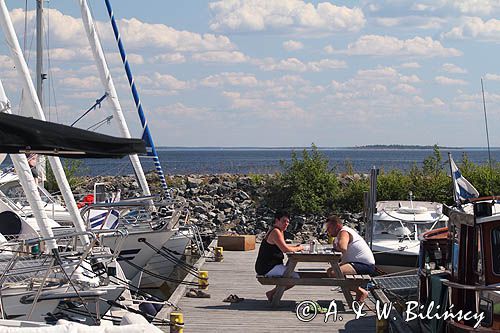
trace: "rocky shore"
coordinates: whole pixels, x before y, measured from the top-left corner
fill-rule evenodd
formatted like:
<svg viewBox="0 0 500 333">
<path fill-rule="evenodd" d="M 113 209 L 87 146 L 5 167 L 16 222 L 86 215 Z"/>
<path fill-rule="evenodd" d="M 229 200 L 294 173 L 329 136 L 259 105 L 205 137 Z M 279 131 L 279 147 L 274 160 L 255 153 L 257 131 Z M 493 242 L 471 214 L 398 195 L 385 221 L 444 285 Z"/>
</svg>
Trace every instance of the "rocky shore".
<svg viewBox="0 0 500 333">
<path fill-rule="evenodd" d="M 265 194 L 265 178 L 273 176 L 259 177 L 244 175 L 219 174 L 217 175 L 181 175 L 168 177 L 168 183 L 176 198 L 184 198 L 187 202 L 190 215 L 190 221 L 200 227 L 203 232 L 214 232 L 218 234 L 232 233 L 243 234 L 253 234 L 261 238 L 273 223 L 273 210 L 266 205 Z M 313 215 L 296 215 L 291 217 L 291 221 L 288 229 L 287 238 L 300 242 L 305 242 L 312 238 L 325 239 L 326 235 L 322 229 L 325 216 Z M 133 176 L 105 176 L 100 178 L 80 177 L 75 193 L 92 193 L 94 182 L 106 183 L 106 191 L 121 190 L 122 197 L 132 197 L 139 191 L 139 185 Z M 341 215 L 349 226 L 359 229 L 362 224 L 360 212 L 342 212 Z M 161 193 L 160 186 L 157 176 L 150 172 L 147 176 L 152 193 Z M 352 176 L 345 176 L 341 181 L 348 182 Z"/>
</svg>

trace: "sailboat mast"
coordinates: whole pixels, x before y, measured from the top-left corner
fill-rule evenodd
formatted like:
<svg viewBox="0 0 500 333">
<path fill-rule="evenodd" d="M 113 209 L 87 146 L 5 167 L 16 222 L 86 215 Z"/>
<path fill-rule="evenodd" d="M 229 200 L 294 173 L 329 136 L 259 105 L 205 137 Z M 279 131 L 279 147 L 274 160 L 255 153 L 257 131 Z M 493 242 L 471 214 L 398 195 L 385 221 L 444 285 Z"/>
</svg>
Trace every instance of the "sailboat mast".
<svg viewBox="0 0 500 333">
<path fill-rule="evenodd" d="M 43 23 L 43 14 L 44 16 L 43 2 L 46 0 L 36 0 L 37 5 L 36 8 L 36 76 L 36 90 L 38 98 L 43 109 L 44 106 L 43 91 L 43 80 L 45 79 L 45 75 L 43 72 L 43 38 L 44 34 Z M 46 178 L 46 161 L 45 156 L 37 156 L 36 169 L 40 180 L 40 184 L 42 187 Z"/>
<path fill-rule="evenodd" d="M 36 0 L 37 4 L 36 13 L 36 66 L 36 89 L 39 101 L 43 109 L 44 102 L 43 99 L 43 79 L 42 75 L 43 71 L 43 13 L 43 0 Z"/>
<path fill-rule="evenodd" d="M 14 30 L 13 24 L 4 0 L 0 0 L 0 24 L 5 36 L 6 42 L 12 54 L 12 59 L 15 65 L 16 70 L 22 82 L 24 93 L 28 101 L 32 104 L 33 116 L 38 119 L 45 121 L 45 115 L 39 101 L 32 81 L 30 77 L 30 73 Z M 63 169 L 62 163 L 58 157 L 48 157 L 48 159 L 62 194 L 68 210 L 72 218 L 75 229 L 79 232 L 86 232 L 86 227 L 80 214 Z M 83 244 L 87 245 L 91 242 L 85 234 L 80 237 Z"/>
<path fill-rule="evenodd" d="M 86 0 L 79 0 L 82 18 L 87 37 L 89 41 L 99 74 L 102 83 L 109 97 L 107 99 L 111 105 L 122 136 L 126 138 L 131 138 L 131 136 L 122 111 L 112 77 L 108 67 L 95 25 Z M 136 153 L 129 156 L 137 178 L 143 192 L 144 196 L 150 196 L 151 194 L 142 166 Z M 154 208 L 153 202 L 151 199 L 149 205 Z"/>
<path fill-rule="evenodd" d="M 125 68 L 126 73 L 139 116 L 143 130 L 142 138 L 146 143 L 149 156 L 152 156 L 157 174 L 158 174 L 165 196 L 170 197 L 170 195 L 166 181 L 154 143 L 147 122 L 135 83 L 121 38 L 110 1 L 109 0 L 105 0 L 106 7 L 110 18 L 113 30 L 118 46 L 121 58 Z"/>
</svg>

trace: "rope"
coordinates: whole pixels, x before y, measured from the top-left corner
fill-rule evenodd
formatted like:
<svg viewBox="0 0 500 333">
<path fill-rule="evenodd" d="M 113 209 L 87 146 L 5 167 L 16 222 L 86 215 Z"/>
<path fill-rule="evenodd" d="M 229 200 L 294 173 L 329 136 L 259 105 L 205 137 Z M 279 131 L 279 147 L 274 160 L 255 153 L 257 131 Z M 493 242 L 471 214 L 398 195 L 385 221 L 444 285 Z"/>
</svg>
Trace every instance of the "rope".
<svg viewBox="0 0 500 333">
<path fill-rule="evenodd" d="M 198 277 L 198 270 L 197 268 L 182 261 L 174 257 L 174 255 L 167 252 L 162 251 L 163 249 L 164 248 L 159 249 L 154 246 L 150 243 L 145 240 L 143 242 L 152 249 L 165 258 L 171 262 L 179 265 L 180 266 L 178 267 L 187 272 L 187 273 L 196 277 Z"/>
<path fill-rule="evenodd" d="M 123 261 L 127 263 L 138 270 L 156 278 L 169 282 L 187 285 L 194 286 L 198 287 L 198 283 L 192 282 L 186 282 L 181 280 L 165 277 L 158 274 L 150 271 L 129 261 L 129 260 L 119 257 L 120 261 Z M 207 281 L 209 279 L 203 278 Z"/>
<path fill-rule="evenodd" d="M 142 290 L 129 282 L 115 276 L 113 278 L 126 285 L 130 288 L 131 288 L 135 289 L 132 291 L 140 296 L 141 296 L 152 299 L 152 300 L 165 303 L 165 305 L 175 308 L 177 310 L 181 309 L 180 308 L 174 304 L 166 300 L 154 295 L 152 295 Z"/>
<path fill-rule="evenodd" d="M 83 115 L 82 115 L 73 122 L 70 126 L 73 127 L 75 124 L 89 113 L 99 107 L 100 109 L 102 101 L 108 97 L 108 93 L 106 92 L 105 94 L 98 99 L 96 101 L 90 108 L 85 111 Z"/>
</svg>

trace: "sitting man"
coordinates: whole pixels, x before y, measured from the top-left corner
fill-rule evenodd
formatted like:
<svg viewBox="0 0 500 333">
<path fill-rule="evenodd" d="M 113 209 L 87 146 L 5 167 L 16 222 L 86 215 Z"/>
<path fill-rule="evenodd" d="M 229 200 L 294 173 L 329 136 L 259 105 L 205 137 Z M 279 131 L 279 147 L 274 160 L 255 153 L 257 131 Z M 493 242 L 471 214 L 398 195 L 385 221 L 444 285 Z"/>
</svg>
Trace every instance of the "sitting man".
<svg viewBox="0 0 500 333">
<path fill-rule="evenodd" d="M 302 245 L 294 246 L 287 245 L 284 238 L 284 232 L 289 224 L 289 213 L 284 211 L 277 211 L 274 217 L 274 223 L 273 227 L 266 235 L 261 244 L 255 266 L 255 270 L 258 275 L 263 275 L 270 277 L 283 276 L 283 275 L 287 266 L 283 265 L 284 253 L 289 252 L 294 252 L 303 250 Z M 271 301 L 276 291 L 276 287 L 266 293 L 267 298 Z M 293 273 L 294 279 L 299 277 L 297 273 Z"/>
<path fill-rule="evenodd" d="M 365 240 L 354 230 L 346 226 L 343 226 L 342 221 L 339 217 L 333 215 L 327 218 L 327 231 L 329 235 L 335 237 L 334 248 L 342 253 L 340 268 L 343 274 L 371 274 L 375 273 L 375 260 L 373 254 Z M 356 300 L 363 303 L 368 296 L 368 292 L 364 289 L 359 287 L 355 290 L 356 294 Z M 335 277 L 335 273 L 330 267 L 327 272 L 330 277 Z"/>
</svg>

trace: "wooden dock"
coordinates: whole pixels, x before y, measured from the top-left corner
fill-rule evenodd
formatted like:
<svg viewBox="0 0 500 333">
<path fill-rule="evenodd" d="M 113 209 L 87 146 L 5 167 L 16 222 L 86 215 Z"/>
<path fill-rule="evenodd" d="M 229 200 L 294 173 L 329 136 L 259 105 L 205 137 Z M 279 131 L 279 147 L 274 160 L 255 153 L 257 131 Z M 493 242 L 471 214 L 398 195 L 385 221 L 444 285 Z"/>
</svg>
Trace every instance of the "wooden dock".
<svg viewBox="0 0 500 333">
<path fill-rule="evenodd" d="M 178 295 L 176 304 L 180 307 L 184 317 L 185 327 L 183 332 L 235 332 L 239 331 L 252 332 L 280 332 L 284 331 L 297 332 L 354 332 L 359 333 L 375 331 L 375 314 L 366 308 L 362 311 L 367 314 L 362 318 L 356 319 L 353 310 L 344 310 L 345 302 L 344 297 L 340 291 L 334 291 L 329 287 L 321 287 L 299 286 L 286 291 L 278 308 L 272 308 L 265 295 L 270 286 L 261 286 L 257 280 L 254 269 L 254 265 L 258 250 L 244 252 L 234 251 L 224 251 L 224 262 L 215 262 L 211 259 L 207 259 L 202 266 L 201 270 L 209 271 L 209 287 L 207 291 L 212 298 L 191 298 Z M 303 322 L 298 320 L 295 312 L 297 303 L 305 300 L 318 301 L 323 307 L 327 307 L 332 300 L 336 300 L 338 315 L 343 318 L 334 322 L 331 316 L 326 324 L 324 321 L 325 315 L 319 313 L 311 322 Z M 238 303 L 226 303 L 222 300 L 231 294 L 235 294 L 245 299 Z M 170 309 L 163 309 L 157 317 L 168 318 Z M 305 267 L 322 268 L 326 267 L 316 264 L 307 264 L 307 266 L 298 266 L 298 270 Z"/>
</svg>

